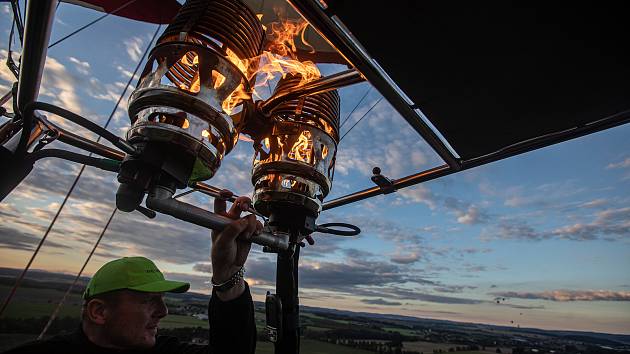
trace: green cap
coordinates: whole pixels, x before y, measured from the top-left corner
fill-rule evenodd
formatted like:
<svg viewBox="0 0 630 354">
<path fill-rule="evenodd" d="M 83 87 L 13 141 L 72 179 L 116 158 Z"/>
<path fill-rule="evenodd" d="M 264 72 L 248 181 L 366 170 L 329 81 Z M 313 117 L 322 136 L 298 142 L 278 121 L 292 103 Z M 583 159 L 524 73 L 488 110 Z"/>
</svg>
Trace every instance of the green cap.
<svg viewBox="0 0 630 354">
<path fill-rule="evenodd" d="M 143 257 L 125 257 L 107 263 L 100 268 L 94 275 L 88 284 L 83 296 L 84 300 L 85 299 L 104 293 L 116 290 L 127 289 L 144 292 L 170 292 L 181 293 L 185 292 L 189 289 L 190 284 L 184 282 L 165 280 L 164 276 L 152 261 Z"/>
</svg>

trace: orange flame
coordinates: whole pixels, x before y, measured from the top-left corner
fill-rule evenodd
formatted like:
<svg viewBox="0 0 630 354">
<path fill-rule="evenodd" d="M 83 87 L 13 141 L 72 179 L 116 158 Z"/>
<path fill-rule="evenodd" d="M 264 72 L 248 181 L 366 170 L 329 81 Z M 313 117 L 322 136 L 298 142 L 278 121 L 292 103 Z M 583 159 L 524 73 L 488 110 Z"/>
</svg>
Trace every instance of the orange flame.
<svg viewBox="0 0 630 354">
<path fill-rule="evenodd" d="M 325 159 L 328 154 L 328 149 L 326 145 L 322 145 L 322 159 Z"/>
<path fill-rule="evenodd" d="M 268 81 L 273 79 L 278 75 L 282 75 L 283 79 L 288 73 L 297 74 L 301 76 L 300 86 L 321 77 L 321 73 L 315 64 L 311 61 L 300 62 L 297 57 L 297 47 L 295 43 L 295 37 L 299 36 L 302 42 L 307 46 L 312 47 L 305 39 L 305 32 L 309 24 L 305 20 L 301 19 L 297 21 L 287 19 L 279 22 L 275 22 L 271 23 L 270 33 L 267 33 L 268 47 L 258 59 L 259 66 L 254 75 L 263 74 L 261 81 L 256 84 L 257 87 L 266 85 Z"/>
<path fill-rule="evenodd" d="M 296 142 L 288 153 L 288 157 L 294 160 L 310 163 L 312 154 L 312 146 L 311 135 L 310 131 L 305 130 L 301 133 Z"/>
<path fill-rule="evenodd" d="M 188 91 L 192 93 L 198 93 L 200 90 L 200 79 L 198 69 L 198 62 L 199 64 L 198 56 L 193 52 L 189 52 L 184 54 L 180 60 L 180 63 L 187 66 L 196 72 L 195 73 L 191 82 L 189 86 L 184 83 L 182 83 L 178 86 L 182 89 Z M 194 56 L 191 62 L 189 56 L 191 56 L 194 55 Z"/>
<path fill-rule="evenodd" d="M 313 61 L 300 62 L 297 57 L 297 47 L 295 43 L 295 37 L 299 37 L 306 46 L 313 48 L 305 39 L 305 32 L 309 24 L 303 19 L 296 21 L 288 19 L 272 23 L 270 31 L 263 25 L 264 30 L 268 32 L 267 37 L 269 44 L 267 49 L 258 57 L 246 59 L 239 58 L 232 50 L 226 48 L 227 59 L 240 69 L 250 80 L 259 75 L 258 80 L 253 90 L 253 94 L 260 97 L 255 88 L 263 86 L 280 74 L 284 78 L 288 73 L 301 75 L 300 86 L 321 77 L 321 73 Z M 200 90 L 200 79 L 198 70 L 199 58 L 194 52 L 188 52 L 181 58 L 180 63 L 187 66 L 196 71 L 190 85 L 180 84 L 181 89 L 197 94 Z M 245 89 L 245 84 L 240 84 L 222 103 L 222 108 L 225 113 L 231 114 L 234 108 L 244 100 L 250 99 L 251 95 Z M 217 89 L 225 82 L 226 78 L 218 72 L 212 71 L 213 88 Z M 257 63 L 257 70 L 252 72 L 250 67 Z M 262 14 L 256 16 L 262 21 Z"/>
</svg>

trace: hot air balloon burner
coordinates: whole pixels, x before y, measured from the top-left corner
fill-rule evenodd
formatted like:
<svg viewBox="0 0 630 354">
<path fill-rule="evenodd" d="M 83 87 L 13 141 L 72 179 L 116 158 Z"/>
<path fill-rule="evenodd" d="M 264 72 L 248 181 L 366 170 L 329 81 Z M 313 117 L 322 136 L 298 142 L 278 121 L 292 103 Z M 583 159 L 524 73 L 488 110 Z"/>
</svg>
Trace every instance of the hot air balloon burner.
<svg viewBox="0 0 630 354">
<path fill-rule="evenodd" d="M 128 211 L 133 210 L 151 186 L 157 183 L 169 186 L 174 189 L 186 187 L 190 183 L 209 179 L 216 173 L 224 156 L 229 153 L 236 144 L 240 128 L 246 118 L 253 110 L 251 77 L 257 65 L 253 61 L 261 52 L 264 36 L 262 26 L 254 13 L 242 1 L 226 0 L 189 0 L 183 6 L 176 17 L 161 36 L 151 52 L 136 89 L 131 95 L 128 110 L 132 125 L 127 134 L 127 140 L 138 150 L 138 154 L 126 158 L 121 167 L 118 179 L 121 184 L 117 198 L 118 209 Z"/>
<path fill-rule="evenodd" d="M 285 101 L 275 107 L 270 115 L 271 126 L 265 137 L 255 144 L 255 156 L 253 164 L 252 182 L 254 186 L 254 205 L 257 211 L 270 217 L 270 222 L 279 217 L 286 220 L 295 220 L 298 227 L 309 233 L 310 226 L 314 227 L 314 221 L 321 211 L 323 199 L 329 194 L 334 174 L 335 159 L 338 140 L 340 95 L 335 90 L 322 93 Z M 274 95 L 294 89 L 301 79 L 296 75 L 289 75 L 278 83 Z M 303 227 L 302 216 L 308 216 L 307 227 Z"/>
</svg>

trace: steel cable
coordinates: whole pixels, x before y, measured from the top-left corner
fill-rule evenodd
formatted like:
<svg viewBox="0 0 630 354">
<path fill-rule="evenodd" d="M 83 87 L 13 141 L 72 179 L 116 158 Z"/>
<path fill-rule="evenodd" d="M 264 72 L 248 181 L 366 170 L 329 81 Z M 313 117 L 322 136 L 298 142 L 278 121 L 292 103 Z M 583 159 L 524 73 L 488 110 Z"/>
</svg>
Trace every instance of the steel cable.
<svg viewBox="0 0 630 354">
<path fill-rule="evenodd" d="M 363 101 L 367 96 L 371 90 L 372 87 L 370 85 L 362 97 L 341 124 L 339 128 L 340 130 L 346 122 L 350 119 L 352 115 L 361 104 Z"/>
<path fill-rule="evenodd" d="M 63 37 L 49 45 L 48 48 L 49 49 L 67 39 L 87 28 L 103 19 L 111 14 L 114 14 L 121 10 L 125 8 L 129 5 L 138 0 L 131 0 L 126 3 L 110 12 L 103 15 L 99 17 L 87 24 L 83 26 Z"/>
<path fill-rule="evenodd" d="M 350 133 L 353 128 L 371 112 L 373 108 L 374 108 L 380 103 L 383 98 L 384 97 L 380 97 L 375 104 L 371 106 L 369 110 L 356 122 L 355 123 L 340 139 L 339 142 L 340 143 L 346 135 Z"/>
<path fill-rule="evenodd" d="M 0 318 L 11 301 L 16 291 L 19 287 L 25 275 L 39 251 L 42 245 L 48 236 L 58 217 L 77 184 L 77 183 L 85 169 L 86 165 L 83 164 L 78 174 L 75 178 L 63 201 L 46 231 L 26 266 L 20 275 L 0 309 Z M 149 51 L 161 27 L 159 24 L 143 55 L 137 65 L 125 88 L 121 94 L 116 104 L 103 128 L 106 129 L 110 123 L 119 105 L 127 91 L 132 81 Z M 100 139 L 100 135 L 97 141 L 97 143 Z"/>
</svg>

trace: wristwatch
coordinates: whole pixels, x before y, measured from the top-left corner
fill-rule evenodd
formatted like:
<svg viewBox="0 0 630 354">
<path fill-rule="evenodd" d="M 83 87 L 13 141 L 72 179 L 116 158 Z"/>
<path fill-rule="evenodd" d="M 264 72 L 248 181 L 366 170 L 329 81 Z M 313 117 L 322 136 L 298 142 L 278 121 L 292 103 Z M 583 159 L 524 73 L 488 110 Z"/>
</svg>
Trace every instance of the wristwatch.
<svg viewBox="0 0 630 354">
<path fill-rule="evenodd" d="M 212 279 L 211 278 L 211 283 L 214 289 L 218 292 L 224 292 L 230 289 L 240 282 L 243 278 L 245 270 L 243 266 L 240 269 L 224 282 L 218 284 Z"/>
</svg>

